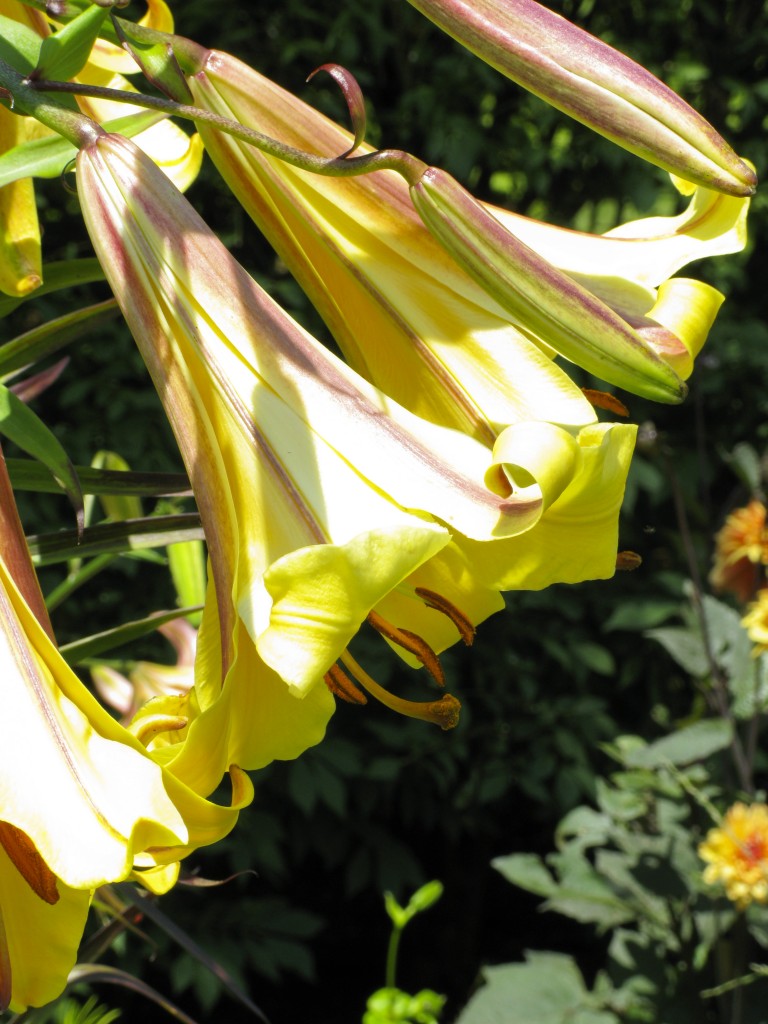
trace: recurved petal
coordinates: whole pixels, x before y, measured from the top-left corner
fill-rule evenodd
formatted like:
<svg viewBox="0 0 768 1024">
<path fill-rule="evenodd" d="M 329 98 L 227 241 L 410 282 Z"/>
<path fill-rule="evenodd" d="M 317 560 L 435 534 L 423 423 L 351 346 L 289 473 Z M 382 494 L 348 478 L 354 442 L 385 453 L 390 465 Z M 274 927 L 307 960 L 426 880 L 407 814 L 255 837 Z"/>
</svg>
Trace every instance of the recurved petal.
<svg viewBox="0 0 768 1024">
<path fill-rule="evenodd" d="M 457 539 L 457 543 L 473 567 L 477 580 L 490 588 L 539 590 L 556 582 L 574 583 L 588 579 L 610 578 L 614 574 L 618 544 L 618 518 L 636 434 L 635 425 L 600 423 L 584 427 L 577 433 L 579 470 L 564 489 L 553 499 L 535 527 L 520 537 L 506 539 L 494 547 Z M 524 448 L 514 451 L 514 447 L 500 458 L 514 458 L 514 464 L 502 463 L 513 477 L 527 471 L 535 481 L 535 466 L 526 464 Z"/>
</svg>

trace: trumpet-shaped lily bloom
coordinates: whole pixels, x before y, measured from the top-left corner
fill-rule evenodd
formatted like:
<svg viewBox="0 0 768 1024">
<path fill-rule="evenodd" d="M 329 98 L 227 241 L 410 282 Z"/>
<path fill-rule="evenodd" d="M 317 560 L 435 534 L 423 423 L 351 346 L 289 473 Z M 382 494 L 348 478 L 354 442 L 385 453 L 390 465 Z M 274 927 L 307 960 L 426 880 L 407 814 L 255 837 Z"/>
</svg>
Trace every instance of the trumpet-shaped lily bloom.
<svg viewBox="0 0 768 1024">
<path fill-rule="evenodd" d="M 0 995 L 18 1006 L 49 1000 L 63 985 L 82 931 L 91 891 L 101 884 L 125 878 L 136 869 L 167 869 L 195 848 L 217 841 L 234 827 L 239 809 L 251 800 L 252 788 L 245 774 L 232 765 L 233 797 L 230 808 L 213 804 L 191 790 L 154 761 L 143 745 L 104 711 L 69 668 L 20 595 L 4 564 L 0 561 L 0 658 L 4 691 L 0 733 Z M 30 956 L 30 921 L 38 922 L 35 955 Z"/>
<path fill-rule="evenodd" d="M 645 68 L 534 0 L 408 0 L 414 6 L 455 39 L 517 83 L 628 150 L 691 181 L 733 195 L 747 196 L 754 192 L 756 181 L 753 169 L 744 163 L 708 122 Z"/>
<path fill-rule="evenodd" d="M 161 396 L 189 471 L 209 543 L 220 631 L 204 624 L 201 663 L 222 661 L 224 671 L 204 673 L 193 699 L 208 710 L 225 694 L 252 687 L 253 716 L 261 715 L 255 694 L 265 687 L 265 706 L 280 705 L 279 715 L 296 719 L 293 735 L 271 738 L 271 755 L 284 742 L 294 757 L 306 707 L 312 741 L 331 708 L 317 686 L 367 618 L 393 643 L 408 649 L 409 619 L 399 620 L 394 628 L 377 609 L 385 599 L 401 613 L 416 602 L 428 605 L 420 638 L 432 652 L 458 638 L 458 622 L 478 622 L 501 604 L 497 590 L 516 570 L 488 556 L 478 574 L 461 547 L 471 542 L 503 551 L 505 542 L 532 529 L 568 490 L 573 469 L 584 457 L 575 431 L 532 422 L 526 444 L 499 451 L 496 465 L 490 448 L 464 434 L 418 419 L 355 374 L 291 320 L 239 266 L 186 201 L 126 139 L 105 135 L 82 148 L 78 161 L 78 186 L 91 239 Z M 599 482 L 610 508 L 621 498 L 634 428 L 606 426 L 602 442 L 616 429 L 618 442 L 601 446 L 616 458 Z M 612 574 L 616 548 L 610 529 L 594 539 L 592 576 Z M 209 653 L 220 635 L 220 655 Z M 287 702 L 286 695 L 313 699 Z"/>
<path fill-rule="evenodd" d="M 289 166 L 204 124 L 200 128 L 208 149 L 228 183 L 320 311 L 352 366 L 412 411 L 487 439 L 501 427 L 531 417 L 574 426 L 594 419 L 578 389 L 552 361 L 551 340 L 521 320 L 512 326 L 508 313 L 450 259 L 413 211 L 407 184 L 394 172 L 382 171 L 357 178 L 327 178 Z M 494 222 L 570 276 L 583 289 L 611 310 L 635 337 L 635 347 L 645 345 L 682 378 L 688 375 L 723 297 L 708 284 L 669 277 L 690 260 L 744 248 L 747 202 L 698 189 L 687 212 L 677 218 L 649 218 L 600 237 L 559 229 L 487 206 Z M 300 150 L 336 157 L 350 148 L 351 137 L 345 130 L 226 53 L 192 50 L 186 66 L 200 69 L 188 79 L 196 104 L 254 127 Z"/>
</svg>

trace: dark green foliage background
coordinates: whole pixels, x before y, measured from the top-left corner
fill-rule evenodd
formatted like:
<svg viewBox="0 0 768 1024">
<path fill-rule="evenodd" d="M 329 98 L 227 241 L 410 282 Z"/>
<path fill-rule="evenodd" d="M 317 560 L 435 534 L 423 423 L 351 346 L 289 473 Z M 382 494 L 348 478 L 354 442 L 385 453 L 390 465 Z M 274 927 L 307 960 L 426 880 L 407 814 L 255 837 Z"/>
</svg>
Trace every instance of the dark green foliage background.
<svg viewBox="0 0 768 1024">
<path fill-rule="evenodd" d="M 255 777 L 257 797 L 232 837 L 195 863 L 207 878 L 255 870 L 216 890 L 176 889 L 161 907 L 238 976 L 273 1024 L 344 1024 L 359 1021 L 367 995 L 382 983 L 387 930 L 380 892 L 390 887 L 401 900 L 429 877 L 445 882 L 444 899 L 405 933 L 399 983 L 411 992 L 426 985 L 449 994 L 448 1021 L 467 1000 L 481 964 L 517 959 L 527 947 L 574 953 L 587 976 L 601 965 L 603 945 L 561 917 L 538 915 L 534 898 L 513 889 L 488 867 L 492 856 L 518 850 L 548 851 L 558 818 L 593 792 L 595 776 L 608 768 L 599 744 L 626 730 L 653 737 L 701 707 L 701 699 L 663 651 L 640 635 L 676 605 L 689 572 L 672 494 L 682 497 L 700 573 L 708 569 L 713 534 L 728 508 L 747 496 L 723 457 L 741 440 L 764 449 L 768 425 L 765 233 L 767 200 L 754 201 L 749 252 L 690 269 L 729 295 L 681 408 L 664 408 L 631 398 L 631 417 L 644 425 L 622 520 L 621 545 L 643 554 L 642 569 L 609 582 L 509 596 L 508 609 L 481 627 L 474 650 L 450 652 L 445 659 L 450 688 L 464 702 L 461 726 L 451 734 L 397 718 L 378 707 L 339 707 L 326 742 L 295 763 L 275 765 Z M 177 31 L 234 53 L 332 115 L 344 119 L 344 104 L 329 80 L 303 81 L 312 68 L 331 60 L 356 74 L 370 106 L 369 141 L 406 149 L 452 172 L 482 197 L 560 223 L 598 232 L 636 215 L 674 212 L 680 204 L 664 173 L 625 154 L 522 91 L 461 50 L 402 0 L 292 0 L 212 3 L 208 0 L 175 0 Z M 565 0 L 552 6 L 637 59 L 679 91 L 764 172 L 766 165 L 768 8 L 754 0 Z M 101 446 L 118 450 L 135 468 L 178 468 L 178 458 L 133 343 L 125 333 L 104 331 L 72 348 L 69 370 L 36 407 L 53 424 L 74 460 L 87 462 Z M 208 166 L 189 196 L 238 257 L 287 308 L 323 337 L 316 316 Z M 57 612 L 55 625 L 63 641 L 169 602 L 164 573 L 125 562 Z M 252 1020 L 221 993 L 215 981 L 150 927 L 156 950 L 130 937 L 118 961 L 179 1000 L 197 1019 Z M 47 215 L 46 256 L 87 255 L 87 242 L 72 242 L 76 200 L 51 181 L 40 190 Z M 360 638 L 365 662 L 383 683 L 412 697 L 425 692 L 371 637 Z M 36 531 L 61 519 L 64 504 L 25 499 L 24 520 Z M 126 998 L 126 1019 L 161 1020 L 146 1004 Z M 17 316 L 13 328 L 54 311 L 53 300 Z"/>
</svg>

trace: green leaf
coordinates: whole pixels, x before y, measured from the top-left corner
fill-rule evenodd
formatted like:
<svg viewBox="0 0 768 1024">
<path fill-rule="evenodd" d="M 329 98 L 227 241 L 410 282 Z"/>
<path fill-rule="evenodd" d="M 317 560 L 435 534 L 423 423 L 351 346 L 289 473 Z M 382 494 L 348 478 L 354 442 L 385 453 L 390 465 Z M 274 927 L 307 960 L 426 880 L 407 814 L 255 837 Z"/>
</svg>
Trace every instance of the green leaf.
<svg viewBox="0 0 768 1024">
<path fill-rule="evenodd" d="M 107 13 L 106 8 L 93 4 L 62 28 L 43 39 L 36 68 L 32 73 L 31 78 L 67 81 L 76 76 L 86 64 Z"/>
<path fill-rule="evenodd" d="M 603 630 L 607 632 L 624 629 L 639 632 L 657 626 L 680 612 L 680 602 L 675 600 L 651 599 L 634 599 L 619 604 L 608 618 L 603 625 Z"/>
<path fill-rule="evenodd" d="M 502 874 L 510 883 L 542 897 L 550 897 L 557 891 L 557 883 L 539 856 L 531 853 L 519 853 L 495 858 L 491 862 L 491 866 Z"/>
<path fill-rule="evenodd" d="M 83 521 L 83 497 L 77 474 L 64 449 L 54 435 L 38 416 L 14 395 L 12 391 L 0 383 L 0 433 L 9 439 L 48 468 L 65 491 L 74 507 L 78 524 L 81 530 Z"/>
<path fill-rule="evenodd" d="M 411 897 L 405 910 L 409 915 L 409 919 L 417 914 L 426 910 L 437 902 L 443 894 L 443 885 L 439 880 L 434 880 L 426 883 L 417 890 Z"/>
<path fill-rule="evenodd" d="M 75 286 L 104 280 L 104 273 L 98 260 L 94 257 L 52 262 L 44 264 L 44 283 L 27 296 L 15 297 L 0 295 L 0 318 L 4 318 L 25 302 L 59 290 L 69 289 Z"/>
<path fill-rule="evenodd" d="M 99 554 L 132 552 L 195 539 L 204 539 L 199 516 L 193 513 L 172 515 L 148 517 L 140 520 L 129 520 L 116 523 L 100 524 L 83 530 L 81 539 L 73 529 L 54 533 L 26 537 L 34 564 L 38 566 L 54 564 L 76 557 L 88 557 Z"/>
<path fill-rule="evenodd" d="M 139 620 L 135 620 L 114 628 L 61 646 L 60 651 L 69 664 L 74 665 L 80 664 L 86 660 L 102 656 L 107 652 L 124 645 L 153 632 L 161 625 L 199 609 L 191 609 L 176 609 L 157 613 Z"/>
<path fill-rule="evenodd" d="M 122 45 L 132 56 L 148 81 L 158 89 L 176 101 L 184 103 L 191 103 L 192 95 L 170 43 L 151 40 L 146 38 L 141 31 L 141 27 L 119 18 L 113 18 L 112 24 Z"/>
<path fill-rule="evenodd" d="M 38 361 L 64 347 L 74 341 L 96 330 L 102 325 L 120 316 L 120 311 L 114 298 L 53 319 L 15 338 L 0 347 L 0 377 Z"/>
<path fill-rule="evenodd" d="M 77 465 L 75 469 L 84 494 L 100 494 L 133 495 L 151 497 L 191 495 L 190 483 L 184 474 L 110 471 Z M 6 462 L 13 487 L 17 490 L 44 493 L 59 493 L 63 488 L 45 467 L 34 461 L 9 457 Z"/>
<path fill-rule="evenodd" d="M 21 144 L 0 155 L 0 187 L 22 178 L 31 177 L 54 178 L 60 176 L 74 160 L 78 150 L 64 138 L 57 136 L 50 136 Z M 164 112 L 145 110 L 107 122 L 103 126 L 105 130 L 129 137 L 136 135 L 167 117 Z"/>
<path fill-rule="evenodd" d="M 116 495 L 104 494 L 99 497 L 105 516 L 113 521 L 141 518 L 143 513 L 141 502 L 138 496 L 123 494 Z M 103 450 L 96 453 L 91 461 L 94 469 L 104 469 L 115 472 L 130 472 L 130 466 L 117 452 Z M 86 521 L 90 521 L 91 515 L 86 515 Z M 92 496 L 89 501 L 93 501 Z"/>
<path fill-rule="evenodd" d="M 701 633 L 697 630 L 681 627 L 670 627 L 649 630 L 644 635 L 659 642 L 676 662 L 689 674 L 698 679 L 705 678 L 709 672 L 709 664 Z"/>
<path fill-rule="evenodd" d="M 563 954 L 546 952 L 527 952 L 525 964 L 509 964 L 483 969 L 484 985 L 472 998 L 455 1024 L 619 1024 L 619 1018 L 603 1006 L 587 989 L 580 971 L 573 959 Z"/>
<path fill-rule="evenodd" d="M 660 767 L 670 763 L 677 766 L 683 766 L 701 760 L 726 747 L 733 741 L 733 727 L 731 721 L 720 718 L 713 718 L 694 723 L 645 747 L 630 751 L 626 756 L 625 762 L 628 767 Z"/>
<path fill-rule="evenodd" d="M 5 61 L 18 72 L 25 75 L 29 75 L 37 63 L 42 43 L 41 38 L 31 27 L 4 15 L 0 15 L 0 59 Z"/>
<path fill-rule="evenodd" d="M 756 494 L 760 492 L 762 481 L 762 466 L 761 459 L 754 447 L 746 443 L 738 443 L 730 454 L 724 455 L 724 459 L 739 478 L 744 483 L 751 494 Z"/>
<path fill-rule="evenodd" d="M 206 591 L 206 556 L 204 544 L 198 540 L 186 543 L 170 545 L 167 552 L 169 565 L 179 605 L 186 606 L 204 604 Z M 194 615 L 190 617 L 191 624 L 199 626 L 201 615 Z"/>
<path fill-rule="evenodd" d="M 615 660 L 611 652 L 604 647 L 595 643 L 587 641 L 573 643 L 572 648 L 573 656 L 593 672 L 605 676 L 613 676 L 616 670 Z"/>
</svg>

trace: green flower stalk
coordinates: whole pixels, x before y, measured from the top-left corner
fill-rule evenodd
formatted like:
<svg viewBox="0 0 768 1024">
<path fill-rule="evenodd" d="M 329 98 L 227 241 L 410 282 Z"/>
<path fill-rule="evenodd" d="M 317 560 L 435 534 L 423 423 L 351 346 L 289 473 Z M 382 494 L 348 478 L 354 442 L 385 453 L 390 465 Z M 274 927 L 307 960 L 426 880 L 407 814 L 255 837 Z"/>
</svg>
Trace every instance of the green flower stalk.
<svg viewBox="0 0 768 1024">
<path fill-rule="evenodd" d="M 533 0 L 408 0 L 411 4 L 456 40 L 512 80 L 625 149 L 689 181 L 733 196 L 749 196 L 755 192 L 756 178 L 753 169 L 740 158 L 712 126 L 677 95 L 642 66 Z"/>
</svg>

